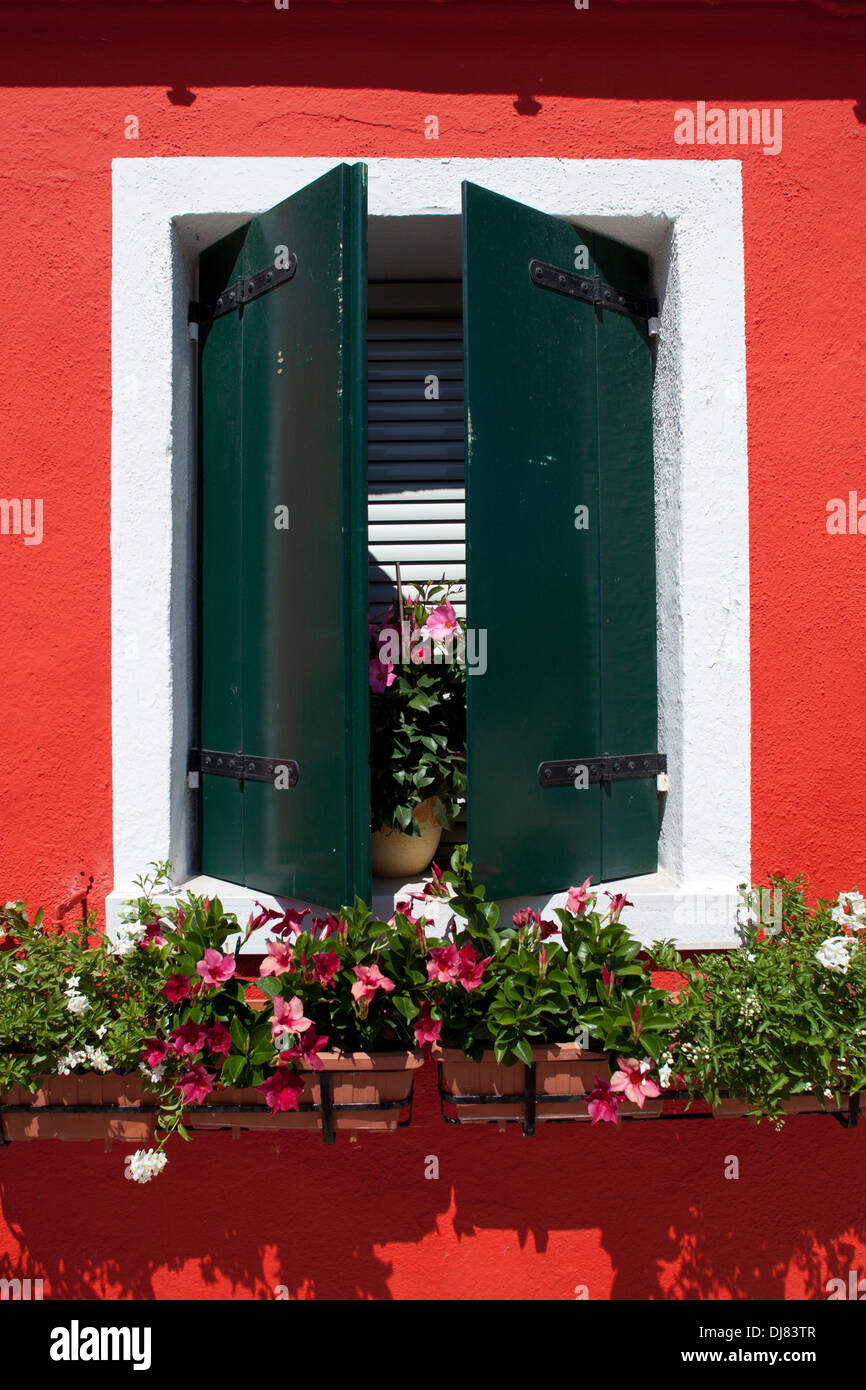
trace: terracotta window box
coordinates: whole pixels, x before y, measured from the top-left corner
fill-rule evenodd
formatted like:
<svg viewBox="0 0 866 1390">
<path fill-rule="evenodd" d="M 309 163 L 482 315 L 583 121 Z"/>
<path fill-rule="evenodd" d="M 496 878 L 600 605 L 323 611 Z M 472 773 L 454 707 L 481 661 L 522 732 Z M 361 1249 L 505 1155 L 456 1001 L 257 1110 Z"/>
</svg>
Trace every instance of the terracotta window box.
<svg viewBox="0 0 866 1390">
<path fill-rule="evenodd" d="M 225 1088 L 211 1094 L 203 1104 L 189 1108 L 183 1121 L 190 1130 L 309 1130 L 322 1132 L 325 1143 L 333 1143 L 337 1130 L 387 1132 L 407 1126 L 411 1119 L 415 1072 L 423 1060 L 419 1053 L 343 1053 L 335 1051 L 319 1054 L 325 1069 L 307 1072 L 305 1090 L 300 1094 L 298 1111 L 271 1112 L 261 1091 L 254 1088 Z M 140 1077 L 93 1073 L 45 1077 L 35 1093 L 15 1085 L 0 1097 L 0 1143 L 29 1139 L 114 1140 L 145 1145 L 152 1143 L 159 1099 Z"/>
<path fill-rule="evenodd" d="M 611 1071 L 607 1054 L 583 1049 L 573 1042 L 532 1047 L 532 1066 L 520 1063 L 510 1066 L 496 1062 L 493 1050 L 485 1052 L 480 1063 L 473 1062 L 458 1048 L 443 1048 L 436 1053 L 439 1069 L 439 1090 L 443 1116 L 449 1124 L 496 1123 L 502 1129 L 509 1120 L 523 1123 L 524 1134 L 532 1134 L 537 1123 L 567 1120 L 590 1121 L 586 1101 L 595 1084 L 595 1078 L 610 1080 Z M 625 1100 L 618 1112 L 625 1118 L 652 1118 L 662 1114 L 662 1100 L 647 1098 L 642 1109 L 635 1103 Z M 454 1115 L 446 1115 L 446 1106 L 453 1106 Z"/>
</svg>

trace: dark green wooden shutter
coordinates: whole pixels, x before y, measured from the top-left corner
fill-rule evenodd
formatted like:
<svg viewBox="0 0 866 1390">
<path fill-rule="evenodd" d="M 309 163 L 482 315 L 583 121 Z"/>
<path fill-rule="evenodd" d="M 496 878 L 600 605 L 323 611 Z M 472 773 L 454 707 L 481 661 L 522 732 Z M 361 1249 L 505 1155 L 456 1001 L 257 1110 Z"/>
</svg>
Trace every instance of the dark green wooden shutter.
<svg viewBox="0 0 866 1390">
<path fill-rule="evenodd" d="M 631 294 L 648 295 L 648 258 L 631 249 L 471 184 L 464 184 L 464 327 L 466 418 L 468 623 L 488 632 L 488 671 L 468 678 L 468 810 L 470 850 L 478 880 L 499 897 L 561 889 L 588 876 L 599 879 L 652 872 L 657 868 L 658 801 L 655 778 L 542 789 L 537 765 L 550 760 L 651 753 L 657 750 L 656 616 L 650 347 L 645 323 L 542 288 L 529 279 L 533 258 L 574 272 L 577 246 L 588 247 L 589 273 Z M 577 506 L 589 507 L 589 529 L 575 529 Z"/>
<path fill-rule="evenodd" d="M 298 259 L 293 278 L 201 329 L 201 748 L 298 762 L 300 776 L 294 788 L 201 774 L 201 870 L 252 888 L 333 906 L 369 892 L 368 672 L 366 610 L 366 170 L 342 165 L 218 243 L 200 257 L 200 300 L 204 306 L 238 278 L 284 261 L 283 246 Z M 275 526 L 278 507 L 289 508 L 288 530 Z"/>
</svg>

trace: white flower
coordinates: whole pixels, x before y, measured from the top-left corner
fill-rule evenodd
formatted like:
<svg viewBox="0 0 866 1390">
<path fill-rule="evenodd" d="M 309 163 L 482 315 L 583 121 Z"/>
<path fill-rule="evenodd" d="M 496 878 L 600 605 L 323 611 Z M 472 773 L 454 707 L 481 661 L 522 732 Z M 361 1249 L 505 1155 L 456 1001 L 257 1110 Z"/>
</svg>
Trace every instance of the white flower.
<svg viewBox="0 0 866 1390">
<path fill-rule="evenodd" d="M 167 1162 L 167 1156 L 162 1152 L 151 1149 L 147 1150 L 138 1149 L 131 1157 L 127 1157 L 125 1161 L 127 1177 L 136 1182 L 145 1183 L 162 1172 Z"/>
<path fill-rule="evenodd" d="M 80 976 L 68 976 L 65 987 L 67 993 L 74 993 L 78 992 L 78 987 L 80 983 Z"/>
<path fill-rule="evenodd" d="M 94 1069 L 104 1073 L 112 1070 L 112 1065 L 106 1053 L 101 1049 L 87 1045 L 85 1049 L 86 1059 Z"/>
<path fill-rule="evenodd" d="M 849 950 L 858 945 L 853 939 L 843 936 L 829 937 L 822 943 L 815 955 L 816 960 L 828 969 L 838 973 L 847 973 L 850 963 Z"/>
<path fill-rule="evenodd" d="M 164 1063 L 158 1065 L 152 1070 L 147 1067 L 146 1063 L 143 1062 L 139 1064 L 139 1068 L 148 1080 L 155 1083 L 160 1082 L 163 1078 L 165 1067 Z"/>
<path fill-rule="evenodd" d="M 101 1039 L 103 1038 L 108 1030 L 107 1025 L 104 1024 L 94 1029 L 96 1035 Z"/>
<path fill-rule="evenodd" d="M 670 1062 L 665 1062 L 659 1069 L 659 1084 L 662 1089 L 667 1089 L 670 1083 L 673 1072 L 673 1068 Z"/>
<path fill-rule="evenodd" d="M 115 954 L 123 956 L 134 950 L 144 936 L 145 928 L 139 923 L 131 922 L 122 924 L 117 932 L 114 947 Z"/>
<path fill-rule="evenodd" d="M 77 1066 L 83 1063 L 86 1059 L 86 1053 L 68 1050 L 58 1061 L 58 1074 L 63 1075 L 68 1075 Z"/>
<path fill-rule="evenodd" d="M 88 1011 L 91 1006 L 90 1000 L 85 995 L 78 993 L 72 993 L 67 1000 L 67 1010 L 74 1015 L 80 1015 Z"/>
</svg>

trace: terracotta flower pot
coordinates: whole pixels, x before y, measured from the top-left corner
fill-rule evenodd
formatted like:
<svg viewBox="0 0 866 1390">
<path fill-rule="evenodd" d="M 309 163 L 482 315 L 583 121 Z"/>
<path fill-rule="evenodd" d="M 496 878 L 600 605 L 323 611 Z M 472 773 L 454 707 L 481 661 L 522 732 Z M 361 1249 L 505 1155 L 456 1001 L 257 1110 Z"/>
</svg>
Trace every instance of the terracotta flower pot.
<svg viewBox="0 0 866 1390">
<path fill-rule="evenodd" d="M 373 873 L 380 877 L 405 878 L 413 877 L 421 873 L 429 866 L 438 847 L 442 832 L 442 828 L 433 816 L 433 797 L 414 808 L 413 815 L 420 829 L 420 836 L 410 835 L 396 829 L 383 827 L 371 835 L 371 856 Z"/>
<path fill-rule="evenodd" d="M 521 1063 L 509 1066 L 496 1062 L 493 1050 L 484 1053 L 481 1063 L 472 1062 L 460 1049 L 445 1048 L 434 1054 L 441 1063 L 440 1095 L 445 1103 L 454 1103 L 456 1121 L 460 1123 L 488 1123 L 492 1121 L 525 1120 L 527 1068 Z M 583 1050 L 575 1042 L 532 1047 L 535 1070 L 535 1122 L 570 1119 L 590 1120 L 584 1095 L 594 1090 L 595 1078 L 609 1080 L 611 1072 L 606 1054 Z M 635 1102 L 624 1101 L 619 1108 L 619 1114 L 645 1118 L 657 1117 L 662 1111 L 662 1097 L 655 1099 L 647 1098 L 642 1109 Z M 474 1102 L 466 1098 L 475 1096 L 490 1098 Z"/>
<path fill-rule="evenodd" d="M 30 1139 L 58 1139 L 69 1141 L 107 1139 L 146 1145 L 153 1139 L 154 1112 L 135 1115 L 142 1104 L 156 1105 L 157 1097 L 145 1090 L 145 1084 L 139 1076 L 111 1073 L 87 1073 L 79 1075 L 42 1077 L 39 1089 L 34 1092 L 14 1085 L 0 1097 L 0 1122 L 5 1138 L 10 1141 Z M 97 1107 L 122 1106 L 130 1110 L 129 1116 L 96 1110 L 80 1113 L 66 1108 L 83 1105 Z M 27 1106 L 27 1110 L 11 1111 L 8 1107 Z"/>
<path fill-rule="evenodd" d="M 330 1124 L 332 1130 L 369 1131 L 391 1131 L 398 1127 L 403 1113 L 411 1104 L 414 1073 L 423 1063 L 422 1054 L 405 1052 L 379 1053 L 324 1051 L 319 1054 L 324 1071 L 305 1071 L 305 1088 L 299 1097 L 299 1111 L 270 1112 L 264 1094 L 256 1088 L 226 1088 L 212 1093 L 205 1102 L 187 1111 L 184 1122 L 189 1129 L 206 1130 L 229 1128 L 233 1130 L 323 1130 L 322 1079 L 325 1073 L 330 1082 L 332 1110 Z M 257 1113 L 219 1113 L 220 1107 L 254 1106 Z"/>
</svg>

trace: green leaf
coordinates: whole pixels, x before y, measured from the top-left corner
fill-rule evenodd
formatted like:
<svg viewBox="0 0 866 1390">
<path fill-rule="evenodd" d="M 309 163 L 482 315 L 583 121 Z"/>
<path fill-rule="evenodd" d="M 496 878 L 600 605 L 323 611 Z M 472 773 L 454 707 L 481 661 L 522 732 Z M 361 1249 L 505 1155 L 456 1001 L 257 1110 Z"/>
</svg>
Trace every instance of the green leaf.
<svg viewBox="0 0 866 1390">
<path fill-rule="evenodd" d="M 514 1041 L 513 1050 L 517 1057 L 527 1065 L 531 1065 L 533 1060 L 532 1048 L 529 1042 L 524 1036 Z"/>
</svg>

